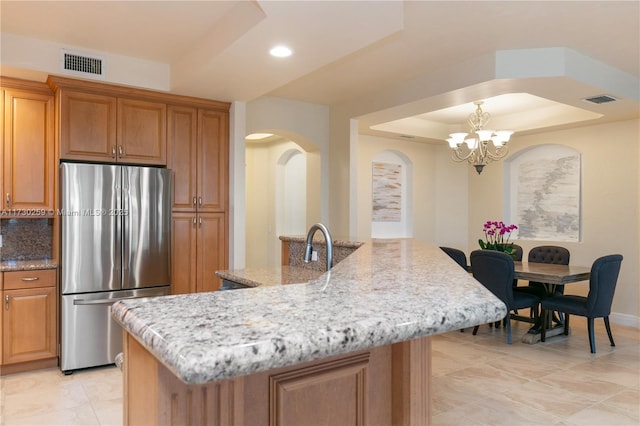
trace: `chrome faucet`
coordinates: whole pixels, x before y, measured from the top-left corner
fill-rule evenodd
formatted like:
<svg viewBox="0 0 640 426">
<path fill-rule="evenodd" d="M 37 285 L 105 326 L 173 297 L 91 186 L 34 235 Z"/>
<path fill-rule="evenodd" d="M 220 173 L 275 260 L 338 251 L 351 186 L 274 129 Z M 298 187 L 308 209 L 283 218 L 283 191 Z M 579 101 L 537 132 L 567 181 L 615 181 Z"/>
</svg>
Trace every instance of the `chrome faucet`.
<svg viewBox="0 0 640 426">
<path fill-rule="evenodd" d="M 327 227 L 321 223 L 315 223 L 309 230 L 307 235 L 305 256 L 304 259 L 305 264 L 310 262 L 311 256 L 313 250 L 312 243 L 313 237 L 316 231 L 320 230 L 325 238 L 326 244 L 326 260 L 327 272 L 332 268 L 333 258 L 333 243 L 331 235 Z"/>
</svg>

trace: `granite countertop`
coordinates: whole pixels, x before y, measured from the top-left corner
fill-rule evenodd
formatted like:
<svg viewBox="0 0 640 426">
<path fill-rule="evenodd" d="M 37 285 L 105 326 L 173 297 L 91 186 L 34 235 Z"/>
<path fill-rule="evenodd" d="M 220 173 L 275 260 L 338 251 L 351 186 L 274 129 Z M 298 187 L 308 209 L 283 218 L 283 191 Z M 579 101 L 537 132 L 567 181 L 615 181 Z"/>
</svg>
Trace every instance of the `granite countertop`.
<svg viewBox="0 0 640 426">
<path fill-rule="evenodd" d="M 410 239 L 370 240 L 329 271 L 305 284 L 295 284 L 120 301 L 112 306 L 112 316 L 161 362 L 183 381 L 190 384 L 200 384 L 417 338 L 499 320 L 507 314 L 506 306 L 461 268 L 436 246 Z"/>
<path fill-rule="evenodd" d="M 58 267 L 58 263 L 50 259 L 41 259 L 39 260 L 27 260 L 5 261 L 0 261 L 0 272 L 18 271 L 27 270 L 54 269 Z"/>
<path fill-rule="evenodd" d="M 312 269 L 292 266 L 281 266 L 270 268 L 250 268 L 231 270 L 216 271 L 215 274 L 220 278 L 238 283 L 249 287 L 286 285 L 291 284 L 306 283 L 317 278 L 325 272 Z"/>
<path fill-rule="evenodd" d="M 355 241 L 353 239 L 342 237 L 333 237 L 332 235 L 333 246 L 338 247 L 357 248 L 363 245 L 363 242 Z M 300 236 L 279 236 L 279 240 L 286 242 L 295 242 L 306 243 L 306 236 L 298 235 Z M 324 237 L 321 232 L 315 232 L 313 239 L 313 244 L 326 244 Z"/>
</svg>

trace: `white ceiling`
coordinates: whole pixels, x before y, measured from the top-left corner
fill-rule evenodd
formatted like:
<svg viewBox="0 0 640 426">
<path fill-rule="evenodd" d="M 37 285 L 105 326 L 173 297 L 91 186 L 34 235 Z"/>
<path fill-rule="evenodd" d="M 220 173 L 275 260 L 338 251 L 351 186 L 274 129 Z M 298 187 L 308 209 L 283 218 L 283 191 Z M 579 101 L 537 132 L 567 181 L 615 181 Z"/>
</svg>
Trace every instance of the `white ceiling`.
<svg viewBox="0 0 640 426">
<path fill-rule="evenodd" d="M 535 95 L 511 98 L 505 111 L 510 123 L 524 123 L 515 131 L 532 132 L 539 128 L 571 126 L 592 120 L 611 121 L 640 116 L 640 2 L 636 1 L 496 1 L 136 1 L 0 1 L 2 41 L 1 63 L 3 75 L 21 76 L 60 73 L 56 63 L 33 70 L 34 65 L 2 53 L 17 36 L 35 46 L 44 41 L 70 49 L 142 59 L 170 70 L 169 92 L 227 101 L 246 101 L 268 95 L 333 106 L 366 99 L 376 93 L 388 94 L 425 81 L 425 97 L 398 96 L 399 105 L 386 103 L 360 116 L 360 131 L 391 136 L 403 134 L 427 141 L 442 138 L 458 122 L 463 123 L 473 110 L 472 100 L 486 99 L 485 109 L 499 122 L 502 113 L 497 106 L 491 111 L 492 98 L 512 92 Z M 560 79 L 543 78 L 546 59 L 533 62 L 531 75 L 487 76 L 473 65 L 494 56 L 496 70 L 500 52 L 520 51 L 528 54 L 509 58 L 513 66 L 534 57 L 540 48 L 566 48 L 570 59 L 576 53 L 586 66 L 569 69 L 570 61 L 559 57 Z M 296 53 L 289 59 L 273 59 L 267 52 L 276 43 L 288 43 Z M 622 100 L 613 104 L 590 105 L 580 99 L 607 93 Z M 444 74 L 461 83 L 456 88 L 430 87 Z"/>
</svg>

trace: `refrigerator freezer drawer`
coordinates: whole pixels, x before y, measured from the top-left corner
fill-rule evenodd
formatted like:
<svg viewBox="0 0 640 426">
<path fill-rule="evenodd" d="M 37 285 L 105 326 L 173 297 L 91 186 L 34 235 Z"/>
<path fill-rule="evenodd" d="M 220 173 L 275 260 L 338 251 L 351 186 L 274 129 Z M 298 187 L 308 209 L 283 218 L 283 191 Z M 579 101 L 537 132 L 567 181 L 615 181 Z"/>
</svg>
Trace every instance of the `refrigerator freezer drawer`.
<svg viewBox="0 0 640 426">
<path fill-rule="evenodd" d="M 170 286 L 132 290 L 64 295 L 61 299 L 62 308 L 61 341 L 61 352 L 60 367 L 63 372 L 69 372 L 73 370 L 103 365 L 115 363 L 115 356 L 122 351 L 122 329 L 112 318 L 110 312 L 110 306 L 118 300 L 136 298 L 160 296 L 170 294 Z"/>
</svg>

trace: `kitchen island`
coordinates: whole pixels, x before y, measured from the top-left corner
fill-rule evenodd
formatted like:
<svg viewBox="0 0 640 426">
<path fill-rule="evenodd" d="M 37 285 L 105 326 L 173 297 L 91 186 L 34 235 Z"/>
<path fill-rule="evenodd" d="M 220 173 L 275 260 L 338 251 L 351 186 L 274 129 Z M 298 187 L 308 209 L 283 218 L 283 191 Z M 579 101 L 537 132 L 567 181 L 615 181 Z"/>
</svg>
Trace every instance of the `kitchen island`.
<svg viewBox="0 0 640 426">
<path fill-rule="evenodd" d="M 506 306 L 456 264 L 436 246 L 409 239 L 368 241 L 332 269 L 307 283 L 124 301 L 113 304 L 112 315 L 124 327 L 124 424 L 213 424 L 252 425 L 285 424 L 297 425 L 324 424 L 348 425 L 385 424 L 424 425 L 429 423 L 430 335 L 503 319 L 506 314 Z"/>
</svg>

